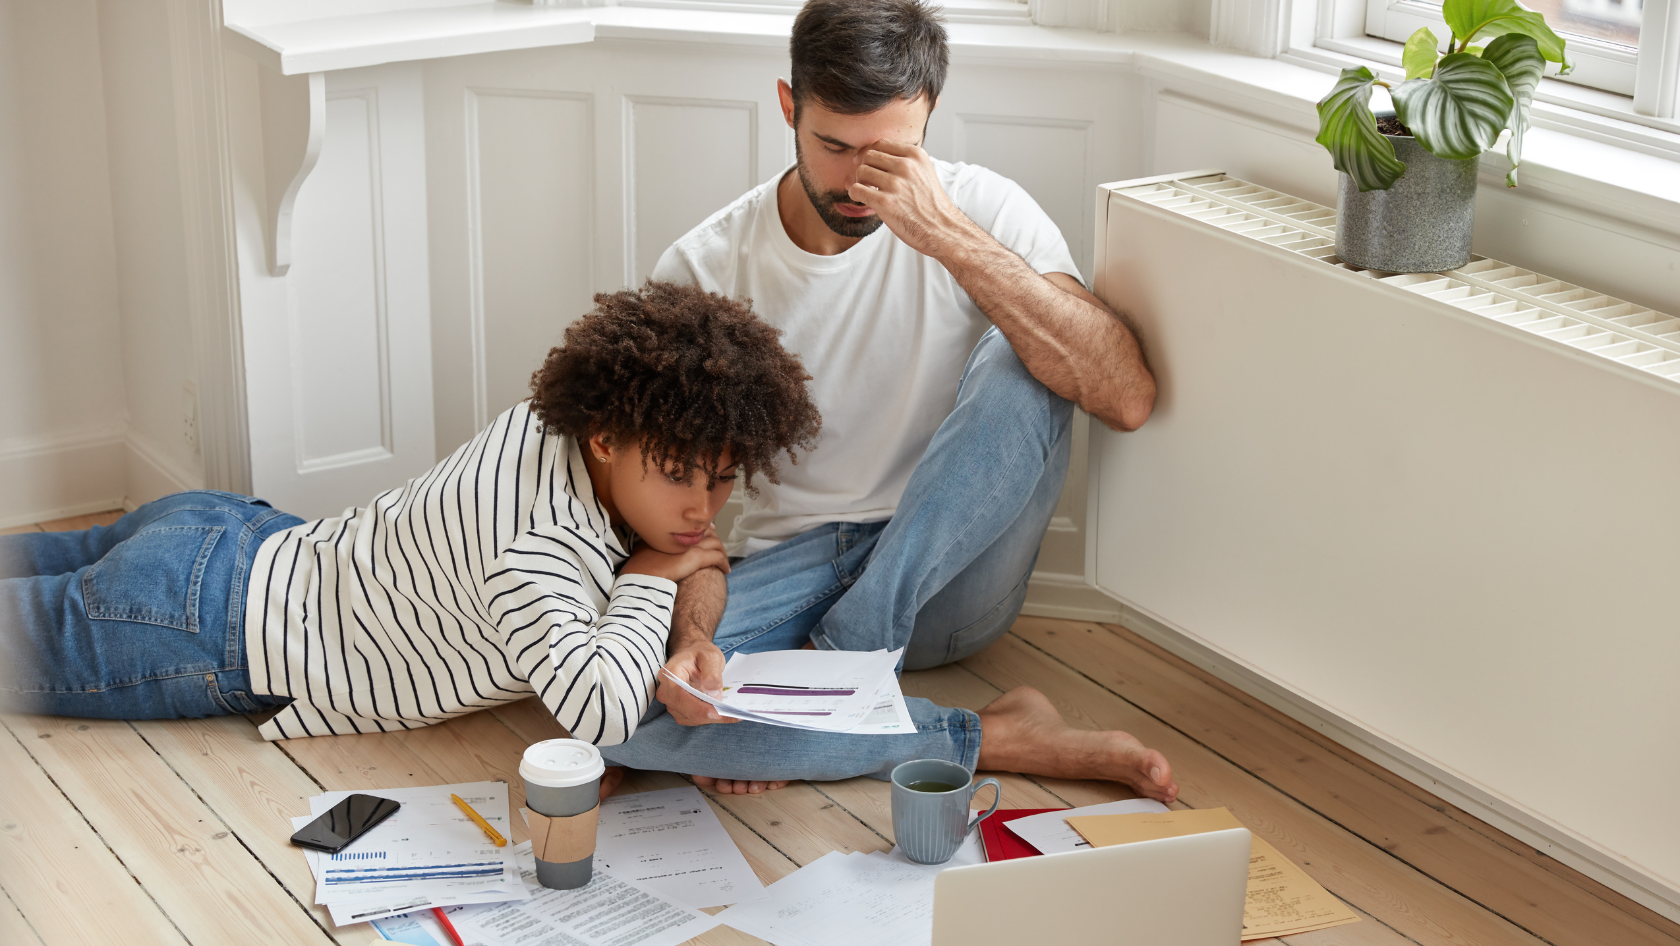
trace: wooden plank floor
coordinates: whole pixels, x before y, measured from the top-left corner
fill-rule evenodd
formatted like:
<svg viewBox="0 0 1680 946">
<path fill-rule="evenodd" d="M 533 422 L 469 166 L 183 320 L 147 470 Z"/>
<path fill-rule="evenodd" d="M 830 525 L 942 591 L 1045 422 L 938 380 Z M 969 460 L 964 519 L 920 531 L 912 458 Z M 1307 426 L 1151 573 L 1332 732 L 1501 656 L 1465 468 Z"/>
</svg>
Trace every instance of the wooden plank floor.
<svg viewBox="0 0 1680 946">
<path fill-rule="evenodd" d="M 7 943 L 219 944 L 240 941 L 367 945 L 381 940 L 365 925 L 337 929 L 313 902 L 313 883 L 301 853 L 287 843 L 290 817 L 307 812 L 307 797 L 320 792 L 503 778 L 517 807 L 523 795 L 515 769 L 524 745 L 562 732 L 533 699 L 419 731 L 264 743 L 245 718 L 128 723 L 8 715 L 0 718 L 0 752 L 0 937 Z M 1027 684 L 1043 690 L 1076 726 L 1126 729 L 1169 756 L 1182 786 L 1181 807 L 1226 806 L 1364 916 L 1359 924 L 1285 938 L 1289 946 L 1433 946 L 1437 944 L 1680 945 L 1680 928 L 1120 628 L 1023 617 L 1002 641 L 958 665 L 904 676 L 904 692 L 976 710 L 1007 688 Z M 887 851 L 892 845 L 889 793 L 884 782 L 863 778 L 831 783 L 800 783 L 762 796 L 708 796 L 724 825 L 765 884 L 830 851 Z M 1005 808 L 1093 804 L 1131 795 L 1118 785 L 1003 775 Z M 619 789 L 631 793 L 687 784 L 677 773 L 636 772 Z M 115 520 L 112 512 L 7 531 L 78 529 Z M 719 946 L 761 942 L 722 927 L 694 941 Z M 515 818 L 515 841 L 528 836 Z"/>
</svg>

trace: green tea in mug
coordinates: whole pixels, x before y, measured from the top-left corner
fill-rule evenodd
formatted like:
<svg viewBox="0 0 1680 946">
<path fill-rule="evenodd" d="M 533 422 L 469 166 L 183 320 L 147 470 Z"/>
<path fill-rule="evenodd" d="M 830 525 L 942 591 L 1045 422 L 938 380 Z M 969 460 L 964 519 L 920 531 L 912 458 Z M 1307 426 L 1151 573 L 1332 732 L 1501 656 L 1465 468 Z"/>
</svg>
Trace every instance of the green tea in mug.
<svg viewBox="0 0 1680 946">
<path fill-rule="evenodd" d="M 908 783 L 903 786 L 914 791 L 932 793 L 942 793 L 956 790 L 962 786 L 956 785 L 934 780 L 921 780 Z"/>
</svg>

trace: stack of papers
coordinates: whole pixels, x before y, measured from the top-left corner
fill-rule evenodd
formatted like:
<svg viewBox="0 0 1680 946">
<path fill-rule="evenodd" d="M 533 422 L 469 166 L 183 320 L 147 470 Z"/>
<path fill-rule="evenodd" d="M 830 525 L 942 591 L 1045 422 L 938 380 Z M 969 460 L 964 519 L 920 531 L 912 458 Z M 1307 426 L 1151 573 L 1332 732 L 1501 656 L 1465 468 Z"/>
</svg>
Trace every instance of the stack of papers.
<svg viewBox="0 0 1680 946">
<path fill-rule="evenodd" d="M 722 715 L 771 725 L 818 731 L 885 735 L 916 732 L 894 672 L 903 649 L 892 651 L 859 652 L 804 650 L 733 654 L 724 669 L 722 693 L 716 698 L 665 672 L 667 677 L 694 696 L 716 707 Z"/>
<path fill-rule="evenodd" d="M 768 899 L 733 906 L 716 917 L 726 925 L 779 946 L 924 946 L 931 943 L 935 876 L 950 867 L 984 863 L 984 854 L 976 833 L 970 835 L 954 857 L 943 865 L 925 866 L 911 862 L 896 848 L 889 854 L 831 852 L 767 887 Z"/>
<path fill-rule="evenodd" d="M 766 891 L 698 788 L 687 786 L 667 790 L 612 796 L 601 803 L 593 880 L 579 891 L 550 891 L 536 882 L 529 841 L 507 851 L 517 856 L 529 897 L 495 906 L 470 906 L 445 910 L 469 946 L 573 946 L 611 943 L 615 946 L 659 946 L 682 942 L 717 924 L 696 909 L 766 898 Z M 376 920 L 373 927 L 386 939 L 416 946 L 453 946 L 429 911 Z"/>
<path fill-rule="evenodd" d="M 479 782 L 440 786 L 381 790 L 371 794 L 401 802 L 401 809 L 336 855 L 306 849 L 305 853 L 316 882 L 316 903 L 327 906 L 335 924 L 341 926 L 432 907 L 530 899 L 511 848 L 498 848 L 450 799 L 451 792 L 461 796 L 504 836 L 510 833 L 507 785 L 500 782 Z M 310 798 L 311 815 L 292 819 L 295 830 L 304 826 L 356 791 L 337 791 Z"/>
<path fill-rule="evenodd" d="M 1092 848 L 1091 844 L 1066 821 L 1069 817 L 1168 812 L 1167 806 L 1153 799 L 1128 799 L 1119 801 L 1070 809 L 1055 810 L 1006 822 L 1003 826 L 1043 854 L 1061 853 Z"/>
</svg>

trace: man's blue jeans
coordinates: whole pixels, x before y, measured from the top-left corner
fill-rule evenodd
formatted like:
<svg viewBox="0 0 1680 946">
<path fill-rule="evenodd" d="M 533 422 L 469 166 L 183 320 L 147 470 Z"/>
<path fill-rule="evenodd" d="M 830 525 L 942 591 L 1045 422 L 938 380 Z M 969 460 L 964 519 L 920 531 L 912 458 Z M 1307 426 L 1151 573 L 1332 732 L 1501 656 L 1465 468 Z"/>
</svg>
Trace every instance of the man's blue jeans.
<svg viewBox="0 0 1680 946">
<path fill-rule="evenodd" d="M 935 433 L 891 521 L 874 523 L 834 523 L 813 529 L 738 562 L 729 576 L 729 601 L 714 639 L 725 654 L 800 648 L 808 640 L 823 649 L 866 650 L 906 648 L 904 669 L 925 669 L 973 655 L 1006 632 L 1020 611 L 1037 553 L 1065 480 L 1071 445 L 1072 405 L 1033 378 L 995 327 L 983 336 L 966 365 L 955 408 Z M 615 764 L 739 780 L 837 779 L 866 774 L 885 779 L 894 765 L 912 758 L 941 758 L 976 768 L 981 729 L 976 713 L 909 698 L 917 735 L 875 736 L 815 733 L 748 722 L 688 727 L 676 723 L 656 701 L 630 742 L 601 750 Z"/>
<path fill-rule="evenodd" d="M 0 537 L 0 704 L 7 709 L 56 715 L 124 719 L 183 718 L 254 712 L 287 700 L 251 694 L 243 622 L 249 568 L 262 539 L 303 521 L 246 496 L 211 491 L 178 493 L 144 505 L 108 527 L 61 533 L 26 533 Z"/>
</svg>

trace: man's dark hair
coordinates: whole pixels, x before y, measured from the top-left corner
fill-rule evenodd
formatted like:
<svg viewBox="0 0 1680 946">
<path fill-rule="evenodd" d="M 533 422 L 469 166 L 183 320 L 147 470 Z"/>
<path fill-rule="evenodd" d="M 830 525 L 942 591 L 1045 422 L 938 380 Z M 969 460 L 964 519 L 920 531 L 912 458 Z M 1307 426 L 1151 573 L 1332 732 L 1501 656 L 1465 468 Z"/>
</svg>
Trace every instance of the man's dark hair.
<svg viewBox="0 0 1680 946">
<path fill-rule="evenodd" d="M 813 448 L 821 419 L 805 388 L 809 377 L 800 360 L 781 346 L 780 332 L 754 315 L 748 301 L 738 301 L 694 287 L 649 281 L 640 289 L 595 295 L 595 309 L 567 328 L 562 346 L 552 349 L 532 380 L 532 410 L 547 428 L 584 441 L 599 432 L 615 443 L 638 443 L 645 462 L 685 479 L 698 469 L 706 474 L 709 486 L 717 481 L 719 456 L 727 447 L 749 493 L 755 473 L 777 483 L 778 455 L 785 450 L 797 462 L 796 450 Z"/>
<path fill-rule="evenodd" d="M 801 104 L 808 98 L 835 112 L 854 115 L 875 111 L 895 99 L 912 100 L 924 94 L 931 108 L 939 95 L 947 74 L 948 54 L 945 30 L 934 8 L 921 0 L 809 0 L 797 15 L 790 40 L 791 85 L 797 118 Z"/>
</svg>

